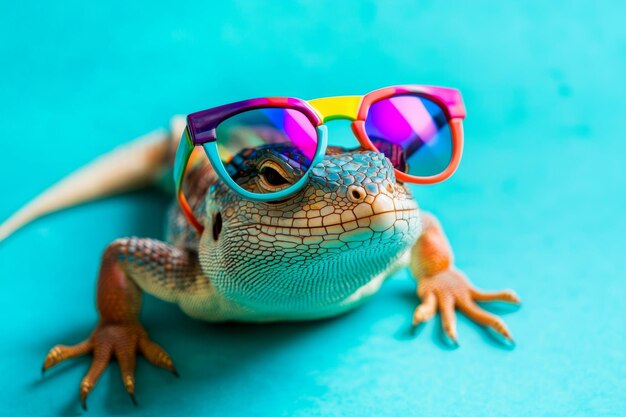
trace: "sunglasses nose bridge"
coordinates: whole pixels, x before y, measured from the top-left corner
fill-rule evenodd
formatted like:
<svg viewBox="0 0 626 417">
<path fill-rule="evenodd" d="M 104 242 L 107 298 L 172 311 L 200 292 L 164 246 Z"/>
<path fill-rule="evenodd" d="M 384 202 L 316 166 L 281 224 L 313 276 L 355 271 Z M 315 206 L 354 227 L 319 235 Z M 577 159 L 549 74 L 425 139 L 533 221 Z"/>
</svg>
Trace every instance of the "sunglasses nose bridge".
<svg viewBox="0 0 626 417">
<path fill-rule="evenodd" d="M 334 97 L 328 97 L 311 100 L 308 102 L 319 115 L 324 123 L 333 120 L 347 120 L 352 121 L 356 120 L 362 97 L 363 96 L 338 96 Z"/>
</svg>

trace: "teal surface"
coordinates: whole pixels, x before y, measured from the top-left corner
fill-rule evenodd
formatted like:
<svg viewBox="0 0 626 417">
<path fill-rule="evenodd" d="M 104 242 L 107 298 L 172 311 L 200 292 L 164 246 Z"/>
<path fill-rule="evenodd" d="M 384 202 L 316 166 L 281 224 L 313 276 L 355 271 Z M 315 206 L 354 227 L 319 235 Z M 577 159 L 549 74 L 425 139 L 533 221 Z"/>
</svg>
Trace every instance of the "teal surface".
<svg viewBox="0 0 626 417">
<path fill-rule="evenodd" d="M 452 350 L 441 342 L 438 320 L 430 323 L 414 336 L 408 330 L 416 298 L 407 272 L 398 273 L 370 303 L 348 315 L 323 322 L 269 325 L 209 325 L 186 318 L 176 307 L 147 297 L 142 319 L 153 337 L 170 351 L 182 376 L 178 380 L 140 360 L 137 372 L 138 409 L 132 405 L 120 383 L 117 364 L 109 369 L 89 399 L 89 415 L 350 416 L 626 416 L 626 238 L 626 191 L 624 119 L 626 112 L 626 2 L 618 1 L 437 2 L 433 1 L 165 2 L 75 1 L 42 3 L 0 2 L 0 218 L 4 218 L 54 181 L 115 146 L 167 122 L 170 116 L 256 96 L 289 95 L 305 98 L 358 93 L 397 83 L 423 83 L 461 88 L 468 108 L 465 155 L 458 173 L 445 184 L 413 190 L 421 204 L 439 215 L 455 249 L 458 265 L 483 289 L 514 288 L 525 302 L 521 309 L 504 315 L 518 343 L 514 351 L 501 347 L 484 331 L 463 317 L 459 319 L 460 348 Z M 167 197 L 149 190 L 82 206 L 42 219 L 0 245 L 0 416 L 80 415 L 78 385 L 89 364 L 87 357 L 62 366 L 41 378 L 39 370 L 47 350 L 56 343 L 75 343 L 87 336 L 95 322 L 94 289 L 100 253 L 113 238 L 128 235 L 161 237 Z M 330 142 L 350 135 L 346 125 L 338 124 L 330 131 Z"/>
</svg>

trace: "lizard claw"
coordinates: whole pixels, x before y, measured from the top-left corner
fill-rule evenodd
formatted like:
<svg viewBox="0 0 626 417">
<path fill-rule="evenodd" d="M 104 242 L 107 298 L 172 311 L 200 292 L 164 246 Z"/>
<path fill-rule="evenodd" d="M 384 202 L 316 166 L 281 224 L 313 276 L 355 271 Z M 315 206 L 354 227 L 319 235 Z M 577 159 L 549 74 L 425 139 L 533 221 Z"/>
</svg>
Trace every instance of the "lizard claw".
<svg viewBox="0 0 626 417">
<path fill-rule="evenodd" d="M 72 346 L 57 345 L 51 349 L 46 358 L 42 367 L 42 374 L 48 369 L 68 359 L 91 353 L 93 358 L 90 368 L 80 384 L 80 401 L 83 409 L 87 411 L 87 398 L 114 355 L 117 359 L 121 370 L 122 381 L 134 405 L 138 406 L 135 395 L 135 380 L 134 375 L 137 351 L 141 353 L 151 364 L 170 370 L 175 376 L 179 376 L 168 354 L 158 345 L 149 339 L 147 333 L 141 324 L 137 322 L 117 323 L 104 323 L 99 324 L 89 338 L 79 344 Z"/>
<path fill-rule="evenodd" d="M 418 288 L 418 295 L 423 302 L 415 309 L 413 316 L 413 325 L 415 326 L 432 318 L 436 312 L 440 311 L 443 330 L 449 340 L 454 346 L 458 347 L 455 309 L 458 309 L 475 322 L 492 329 L 503 337 L 512 346 L 516 345 L 511 334 L 503 320 L 479 307 L 475 302 L 502 301 L 518 304 L 520 303 L 518 296 L 511 290 L 496 292 L 484 292 L 473 288 L 467 279 L 459 270 L 449 269 L 435 275 L 421 278 Z"/>
</svg>

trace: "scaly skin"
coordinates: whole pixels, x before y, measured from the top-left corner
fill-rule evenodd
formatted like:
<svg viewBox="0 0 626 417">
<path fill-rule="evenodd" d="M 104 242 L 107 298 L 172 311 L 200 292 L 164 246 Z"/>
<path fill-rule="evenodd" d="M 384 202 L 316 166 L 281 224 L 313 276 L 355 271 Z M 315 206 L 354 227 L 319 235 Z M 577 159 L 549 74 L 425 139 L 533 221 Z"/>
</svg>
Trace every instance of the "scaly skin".
<svg viewBox="0 0 626 417">
<path fill-rule="evenodd" d="M 246 321 L 298 320 L 332 316 L 353 308 L 373 295 L 390 272 L 408 263 L 419 284 L 417 292 L 423 303 L 414 311 L 414 325 L 427 320 L 440 310 L 444 329 L 449 338 L 456 342 L 455 306 L 477 322 L 491 327 L 511 341 L 511 336 L 501 320 L 479 308 L 475 301 L 501 300 L 519 302 L 514 292 L 483 293 L 474 289 L 460 271 L 454 268 L 451 249 L 439 224 L 430 214 L 419 213 L 417 204 L 403 184 L 397 182 L 390 162 L 381 154 L 368 151 L 330 148 L 325 160 L 314 168 L 308 184 L 302 191 L 282 202 L 262 203 L 244 200 L 219 181 L 208 164 L 197 164 L 187 175 L 186 193 L 195 213 L 205 226 L 204 235 L 198 236 L 175 206 L 170 212 L 168 243 L 149 239 L 129 238 L 116 240 L 105 251 L 98 279 L 97 300 L 99 323 L 89 338 L 76 346 L 55 346 L 46 357 L 44 370 L 66 359 L 89 353 L 93 354 L 92 366 L 79 387 L 82 404 L 86 407 L 86 398 L 113 355 L 119 360 L 124 385 L 134 401 L 134 373 L 136 353 L 140 352 L 153 364 L 176 372 L 172 361 L 163 349 L 150 340 L 139 320 L 142 290 L 178 305 L 190 316 L 210 321 L 240 320 Z M 240 166 L 240 184 L 251 190 L 272 190 L 273 184 L 259 180 L 261 165 L 268 164 L 285 179 L 293 169 L 283 157 L 247 151 L 245 166 Z"/>
</svg>

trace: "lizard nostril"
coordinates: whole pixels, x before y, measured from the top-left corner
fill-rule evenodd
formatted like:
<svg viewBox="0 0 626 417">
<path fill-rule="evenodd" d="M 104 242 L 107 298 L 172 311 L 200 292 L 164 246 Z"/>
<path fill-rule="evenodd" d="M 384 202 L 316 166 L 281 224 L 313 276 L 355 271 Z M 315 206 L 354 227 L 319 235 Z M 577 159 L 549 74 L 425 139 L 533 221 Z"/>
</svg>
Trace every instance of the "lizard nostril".
<svg viewBox="0 0 626 417">
<path fill-rule="evenodd" d="M 359 186 L 352 185 L 348 187 L 348 198 L 353 202 L 361 202 L 365 199 L 366 195 L 366 192 L 364 188 Z"/>
<path fill-rule="evenodd" d="M 394 186 L 390 183 L 388 182 L 386 186 L 386 190 L 391 194 L 393 194 L 395 190 L 394 191 Z"/>
</svg>

